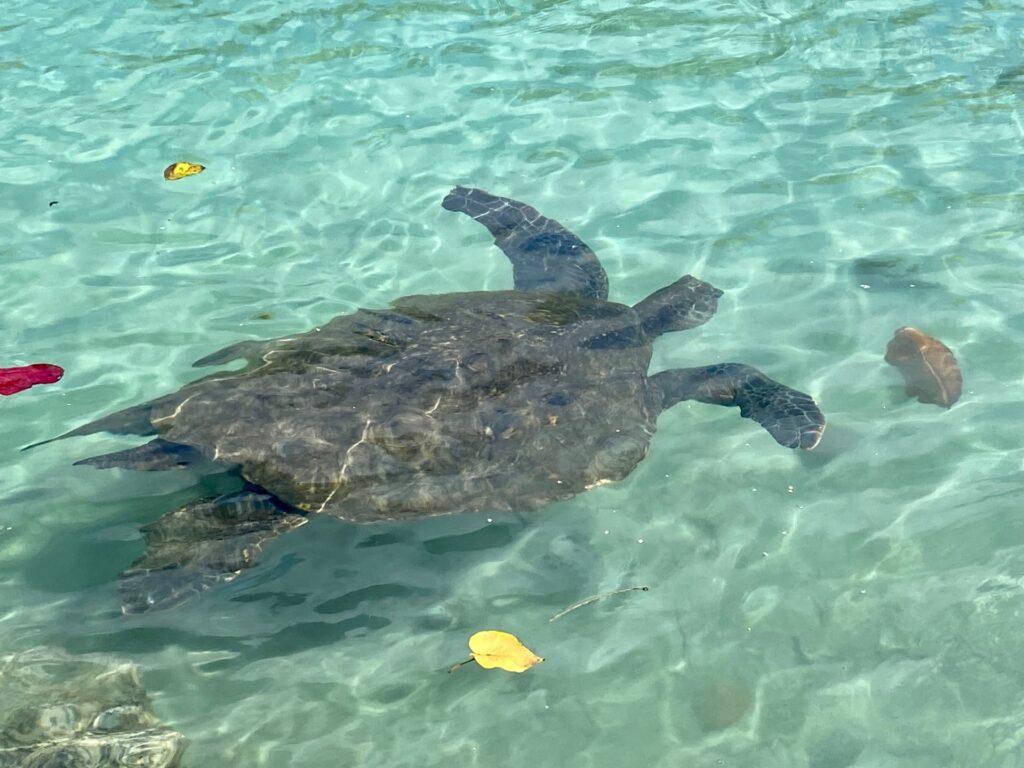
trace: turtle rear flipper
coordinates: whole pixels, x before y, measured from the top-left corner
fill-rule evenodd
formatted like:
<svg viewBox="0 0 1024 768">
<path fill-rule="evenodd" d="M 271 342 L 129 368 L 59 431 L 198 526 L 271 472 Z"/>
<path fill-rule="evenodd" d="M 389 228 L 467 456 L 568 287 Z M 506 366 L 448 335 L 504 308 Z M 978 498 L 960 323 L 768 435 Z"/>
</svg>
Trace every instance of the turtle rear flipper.
<svg viewBox="0 0 1024 768">
<path fill-rule="evenodd" d="M 535 209 L 519 201 L 496 196 L 484 191 L 459 186 L 455 188 L 443 199 L 442 206 L 448 210 L 464 213 L 484 225 L 495 238 L 495 243 L 512 262 L 516 290 L 562 293 L 588 298 L 608 299 L 608 278 L 596 255 L 581 239 L 554 220 L 544 217 Z"/>
<path fill-rule="evenodd" d="M 73 464 L 77 465 L 90 465 L 99 468 L 120 468 L 144 471 L 155 471 L 188 467 L 205 461 L 203 455 L 192 447 L 158 438 L 144 445 L 80 460 Z"/>
<path fill-rule="evenodd" d="M 119 587 L 123 613 L 132 614 L 172 607 L 220 582 L 232 580 L 243 570 L 252 567 L 266 542 L 289 530 L 307 522 L 307 518 L 267 494 L 251 490 L 239 492 L 187 504 L 142 528 L 146 551 L 121 577 Z"/>
<path fill-rule="evenodd" d="M 821 439 L 827 421 L 810 396 L 774 381 L 754 367 L 737 363 L 723 363 L 706 367 L 668 370 L 656 374 L 649 379 L 652 401 L 655 407 L 667 408 L 683 400 L 692 400 L 726 406 L 739 406 L 741 416 L 755 420 L 765 428 L 779 444 L 792 448 L 813 449 Z"/>
</svg>

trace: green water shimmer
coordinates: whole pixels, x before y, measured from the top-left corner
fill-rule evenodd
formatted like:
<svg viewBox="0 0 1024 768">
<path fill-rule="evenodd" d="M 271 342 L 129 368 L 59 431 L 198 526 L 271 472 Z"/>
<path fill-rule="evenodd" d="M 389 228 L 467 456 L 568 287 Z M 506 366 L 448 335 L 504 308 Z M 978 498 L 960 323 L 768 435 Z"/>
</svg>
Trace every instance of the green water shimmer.
<svg viewBox="0 0 1024 768">
<path fill-rule="evenodd" d="M 191 739 L 185 766 L 283 767 L 908 768 L 1024 766 L 1024 460 L 1022 441 L 1024 194 L 1024 10 L 1019 2 L 751 0 L 696 2 L 202 0 L 6 1 L 0 27 L 0 367 L 51 361 L 68 369 L 61 383 L 0 399 L 0 652 L 48 642 L 75 652 L 112 651 L 142 665 L 158 716 Z M 192 381 L 192 361 L 237 340 L 285 335 L 405 294 L 509 287 L 512 269 L 481 228 L 439 207 L 456 182 L 525 200 L 575 230 L 603 259 L 614 299 L 633 302 L 689 271 L 726 291 L 709 325 L 658 341 L 655 368 L 741 360 L 815 396 L 831 422 L 825 445 L 813 455 L 790 453 L 733 410 L 684 403 L 663 415 L 649 456 L 628 479 L 534 513 L 467 515 L 364 528 L 321 518 L 271 544 L 258 567 L 176 610 L 127 618 L 117 613 L 116 576 L 142 551 L 138 526 L 191 499 L 231 487 L 224 478 L 72 468 L 75 459 L 131 445 L 133 439 L 99 434 L 19 453 L 18 448 Z M 882 354 L 894 328 L 910 324 L 945 340 L 964 368 L 964 397 L 951 411 L 908 401 Z M 522 675 L 445 667 L 466 657 L 467 636 L 483 627 L 512 630 L 548 661 Z M 652 588 L 594 603 L 550 624 L 548 617 L 583 597 L 638 583 Z M 160 173 L 177 159 L 207 164 L 206 173 L 171 184 Z"/>
</svg>

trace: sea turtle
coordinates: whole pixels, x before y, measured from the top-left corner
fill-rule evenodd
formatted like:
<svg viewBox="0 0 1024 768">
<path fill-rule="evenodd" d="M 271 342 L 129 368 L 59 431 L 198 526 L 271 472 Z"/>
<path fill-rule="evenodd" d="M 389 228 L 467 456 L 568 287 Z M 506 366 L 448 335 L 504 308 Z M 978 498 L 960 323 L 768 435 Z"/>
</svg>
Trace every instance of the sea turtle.
<svg viewBox="0 0 1024 768">
<path fill-rule="evenodd" d="M 136 665 L 105 656 L 74 657 L 60 649 L 41 647 L 0 656 L 0 768 L 178 768 L 187 741 L 181 734 L 161 725 L 151 711 Z"/>
<path fill-rule="evenodd" d="M 740 408 L 741 415 L 757 421 L 783 446 L 810 449 L 819 443 L 826 421 L 810 396 L 781 385 L 750 366 L 733 362 L 647 374 L 654 340 L 662 333 L 696 327 L 713 316 L 721 290 L 687 275 L 631 306 L 608 300 L 608 277 L 592 250 L 574 234 L 528 205 L 477 189 L 456 187 L 443 199 L 443 208 L 467 214 L 487 228 L 513 265 L 514 290 L 407 296 L 386 309 L 360 309 L 306 333 L 265 341 L 244 341 L 198 360 L 196 366 L 221 365 L 242 357 L 249 364 L 240 370 L 214 373 L 164 397 L 106 416 L 64 436 L 103 431 L 157 435 L 149 444 L 78 462 L 97 466 L 160 470 L 209 460 L 237 471 L 248 485 L 239 493 L 187 505 L 145 529 L 147 552 L 121 583 L 126 612 L 168 605 L 250 565 L 264 541 L 320 512 L 360 523 L 467 511 L 535 508 L 628 475 L 646 454 L 659 412 L 684 399 Z"/>
</svg>

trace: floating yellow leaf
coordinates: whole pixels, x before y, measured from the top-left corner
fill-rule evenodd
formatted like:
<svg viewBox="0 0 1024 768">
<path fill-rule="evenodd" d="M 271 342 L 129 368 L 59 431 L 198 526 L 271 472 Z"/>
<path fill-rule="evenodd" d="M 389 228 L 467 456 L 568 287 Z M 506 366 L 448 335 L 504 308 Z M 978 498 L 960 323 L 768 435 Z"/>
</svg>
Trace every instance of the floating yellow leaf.
<svg viewBox="0 0 1024 768">
<path fill-rule="evenodd" d="M 469 646 L 472 656 L 482 668 L 498 668 L 513 672 L 521 673 L 545 660 L 525 647 L 517 637 L 507 632 L 492 630 L 476 632 L 469 638 Z"/>
<path fill-rule="evenodd" d="M 176 180 L 202 172 L 206 167 L 202 165 L 185 162 L 176 162 L 167 167 L 164 171 L 164 179 L 171 181 Z"/>
</svg>

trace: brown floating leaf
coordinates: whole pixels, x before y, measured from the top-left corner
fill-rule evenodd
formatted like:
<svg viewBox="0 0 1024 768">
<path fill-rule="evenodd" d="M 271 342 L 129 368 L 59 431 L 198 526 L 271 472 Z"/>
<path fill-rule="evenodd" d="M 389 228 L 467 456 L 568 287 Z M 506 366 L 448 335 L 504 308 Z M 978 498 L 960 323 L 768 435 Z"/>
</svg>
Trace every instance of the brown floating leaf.
<svg viewBox="0 0 1024 768">
<path fill-rule="evenodd" d="M 951 350 L 938 340 L 914 328 L 908 326 L 897 329 L 893 338 L 888 345 L 885 357 L 886 362 L 899 368 L 905 380 L 907 394 L 916 397 L 921 403 L 932 403 L 949 408 L 959 399 L 962 389 L 962 375 Z"/>
</svg>

